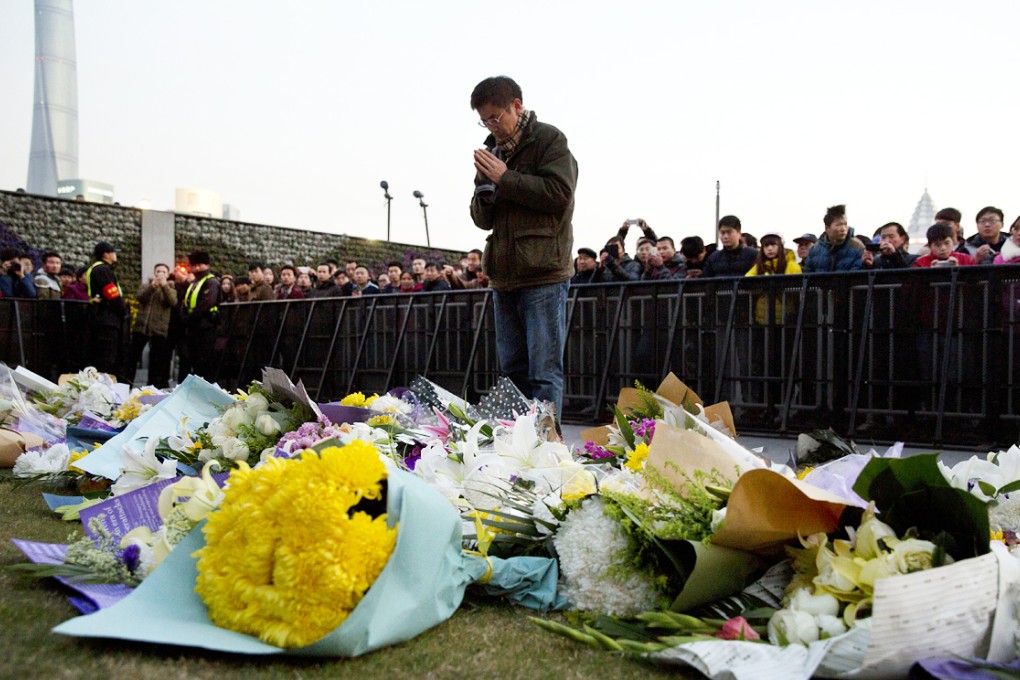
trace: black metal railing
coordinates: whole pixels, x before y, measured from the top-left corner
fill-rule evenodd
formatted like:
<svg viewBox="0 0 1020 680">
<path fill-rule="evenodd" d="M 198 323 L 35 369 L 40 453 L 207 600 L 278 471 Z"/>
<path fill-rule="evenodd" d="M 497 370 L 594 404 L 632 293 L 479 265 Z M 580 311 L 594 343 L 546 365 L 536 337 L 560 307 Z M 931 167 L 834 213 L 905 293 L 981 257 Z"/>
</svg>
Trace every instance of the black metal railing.
<svg viewBox="0 0 1020 680">
<path fill-rule="evenodd" d="M 861 441 L 905 441 L 938 445 L 1007 446 L 1020 438 L 1020 266 L 994 266 L 588 285 L 572 287 L 569 294 L 564 419 L 594 423 L 606 419 L 608 405 L 620 388 L 639 380 L 652 388 L 671 370 L 708 402 L 729 400 L 741 431 L 786 434 L 827 427 Z M 473 401 L 494 383 L 498 373 L 491 291 L 478 290 L 222 305 L 217 380 L 230 389 L 259 376 L 262 366 L 273 365 L 304 381 L 311 395 L 322 402 L 355 391 L 383 391 L 422 375 Z M 5 301 L 0 331 L 4 361 L 33 367 L 53 356 L 38 339 L 51 336 L 58 314 L 46 311 L 47 301 Z M 79 340 L 49 343 L 73 359 L 84 326 L 69 327 L 66 302 L 59 321 Z"/>
</svg>

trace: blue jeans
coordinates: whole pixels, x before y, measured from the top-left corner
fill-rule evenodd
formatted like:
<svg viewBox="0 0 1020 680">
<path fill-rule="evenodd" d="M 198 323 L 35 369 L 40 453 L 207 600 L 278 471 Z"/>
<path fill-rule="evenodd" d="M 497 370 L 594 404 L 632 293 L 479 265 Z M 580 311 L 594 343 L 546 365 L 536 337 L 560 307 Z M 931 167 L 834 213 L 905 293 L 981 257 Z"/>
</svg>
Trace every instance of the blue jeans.
<svg viewBox="0 0 1020 680">
<path fill-rule="evenodd" d="M 561 418 L 562 409 L 564 377 L 563 353 L 566 340 L 566 304 L 569 282 L 521 288 L 513 291 L 493 291 L 497 352 L 501 371 L 510 377 L 527 397 L 555 403 L 557 421 Z"/>
</svg>

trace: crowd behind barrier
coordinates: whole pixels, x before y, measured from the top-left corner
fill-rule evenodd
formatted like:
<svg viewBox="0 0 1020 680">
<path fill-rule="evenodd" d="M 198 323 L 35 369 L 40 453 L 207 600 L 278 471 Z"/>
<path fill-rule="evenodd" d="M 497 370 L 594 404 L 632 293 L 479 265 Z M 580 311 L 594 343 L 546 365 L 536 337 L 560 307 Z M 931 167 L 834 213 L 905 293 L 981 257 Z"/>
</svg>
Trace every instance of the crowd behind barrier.
<svg viewBox="0 0 1020 680">
<path fill-rule="evenodd" d="M 827 427 L 862 442 L 903 440 L 936 446 L 1007 445 L 1017 442 L 1020 426 L 1020 266 L 980 266 L 823 274 L 671 280 L 571 286 L 569 298 L 564 420 L 602 423 L 618 390 L 639 381 L 653 388 L 669 370 L 677 374 L 707 403 L 729 400 L 739 431 L 791 434 Z M 478 289 L 417 294 L 293 300 L 221 305 L 214 378 L 227 390 L 243 386 L 270 364 L 303 381 L 313 397 L 322 402 L 355 391 L 384 391 L 423 375 L 472 401 L 485 392 L 498 376 L 490 290 Z M 0 299 L 0 359 L 51 376 L 86 366 L 83 338 L 91 305 L 77 301 Z"/>
</svg>

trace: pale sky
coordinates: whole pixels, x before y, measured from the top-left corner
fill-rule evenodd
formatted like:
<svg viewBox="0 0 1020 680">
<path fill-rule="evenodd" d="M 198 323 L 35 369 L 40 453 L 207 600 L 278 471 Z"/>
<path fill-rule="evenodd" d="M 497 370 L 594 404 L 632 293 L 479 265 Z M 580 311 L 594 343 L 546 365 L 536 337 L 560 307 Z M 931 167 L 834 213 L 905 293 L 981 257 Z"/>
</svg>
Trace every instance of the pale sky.
<svg viewBox="0 0 1020 680">
<path fill-rule="evenodd" d="M 806 231 L 819 232 L 826 206 L 846 202 L 851 226 L 868 233 L 889 220 L 907 223 L 926 186 L 938 208 L 954 205 L 964 213 L 965 233 L 973 233 L 975 212 L 989 203 L 1005 210 L 1008 225 L 1020 210 L 1020 67 L 1020 2 L 852 2 L 590 2 L 414 2 L 147 0 L 94 0 L 75 3 L 81 176 L 114 184 L 117 201 L 129 206 L 147 198 L 155 209 L 172 208 L 176 186 L 215 190 L 248 221 L 376 238 L 385 237 L 386 209 L 379 180 L 391 185 L 393 241 L 424 243 L 424 228 L 414 189 L 425 193 L 433 245 L 467 250 L 485 241 L 467 214 L 474 172 L 470 157 L 486 136 L 468 102 L 472 87 L 484 77 L 506 73 L 520 82 L 526 107 L 565 132 L 580 168 L 574 219 L 575 246 L 600 246 L 624 219 L 643 217 L 662 235 L 712 237 L 716 179 L 722 183 L 722 214 L 736 213 L 751 234 L 779 230 L 789 240 Z M 26 184 L 31 129 L 34 32 L 32 0 L 1 0 L 0 19 L 0 188 L 12 190 Z"/>
</svg>

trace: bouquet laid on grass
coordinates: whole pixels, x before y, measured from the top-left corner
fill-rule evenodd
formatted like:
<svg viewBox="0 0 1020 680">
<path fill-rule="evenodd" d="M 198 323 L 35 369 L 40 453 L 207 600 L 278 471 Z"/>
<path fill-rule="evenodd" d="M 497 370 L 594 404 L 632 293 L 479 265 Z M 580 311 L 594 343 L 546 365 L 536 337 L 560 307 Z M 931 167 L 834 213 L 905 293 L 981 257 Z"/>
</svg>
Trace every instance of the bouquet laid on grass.
<svg viewBox="0 0 1020 680">
<path fill-rule="evenodd" d="M 413 475 L 396 468 L 370 444 L 358 441 L 345 445 L 331 439 L 291 459 L 276 458 L 253 470 L 242 463 L 232 472 L 220 504 L 198 528 L 191 532 L 132 594 L 110 608 L 66 622 L 55 629 L 58 633 L 183 645 L 249 654 L 356 655 L 411 638 L 449 617 L 460 604 L 465 587 L 474 581 L 542 610 L 555 605 L 556 564 L 554 560 L 534 558 L 507 560 L 462 552 L 459 515 L 446 499 Z"/>
<path fill-rule="evenodd" d="M 741 543 L 774 561 L 775 537 L 782 543 L 799 536 L 799 547 L 789 547 L 793 565 L 784 578 L 781 562 L 739 596 L 696 609 L 694 618 L 670 617 L 663 610 L 639 614 L 637 618 L 594 616 L 578 629 L 542 624 L 565 635 L 610 649 L 647 653 L 662 661 L 693 666 L 712 678 L 902 677 L 916 660 L 951 654 L 1000 662 L 1014 658 L 1020 650 L 1015 632 L 1020 624 L 1020 561 L 1008 554 L 1006 545 L 989 532 L 988 505 L 971 492 L 977 487 L 984 494 L 1012 488 L 1011 454 L 995 456 L 991 462 L 997 469 L 971 465 L 941 473 L 934 454 L 903 459 L 874 457 L 848 483 L 868 507 L 850 506 L 829 515 L 837 520 L 833 527 L 815 529 L 801 516 L 788 527 L 799 526 L 794 536 L 780 526 L 781 517 L 805 509 L 797 493 L 819 496 L 804 483 L 768 470 L 744 470 L 732 489 L 725 518 L 713 534 L 711 542 Z M 746 515 L 757 504 L 759 518 L 775 525 L 765 533 Z M 758 486 L 759 503 L 747 503 L 753 486 Z M 981 468 L 986 478 L 973 474 Z"/>
<path fill-rule="evenodd" d="M 64 376 L 56 389 L 35 395 L 33 401 L 40 410 L 63 419 L 74 426 L 85 416 L 92 414 L 104 420 L 112 419 L 114 413 L 125 400 L 128 392 L 128 386 L 117 382 L 112 376 L 98 371 L 93 367 L 88 367 L 74 375 Z"/>
</svg>

